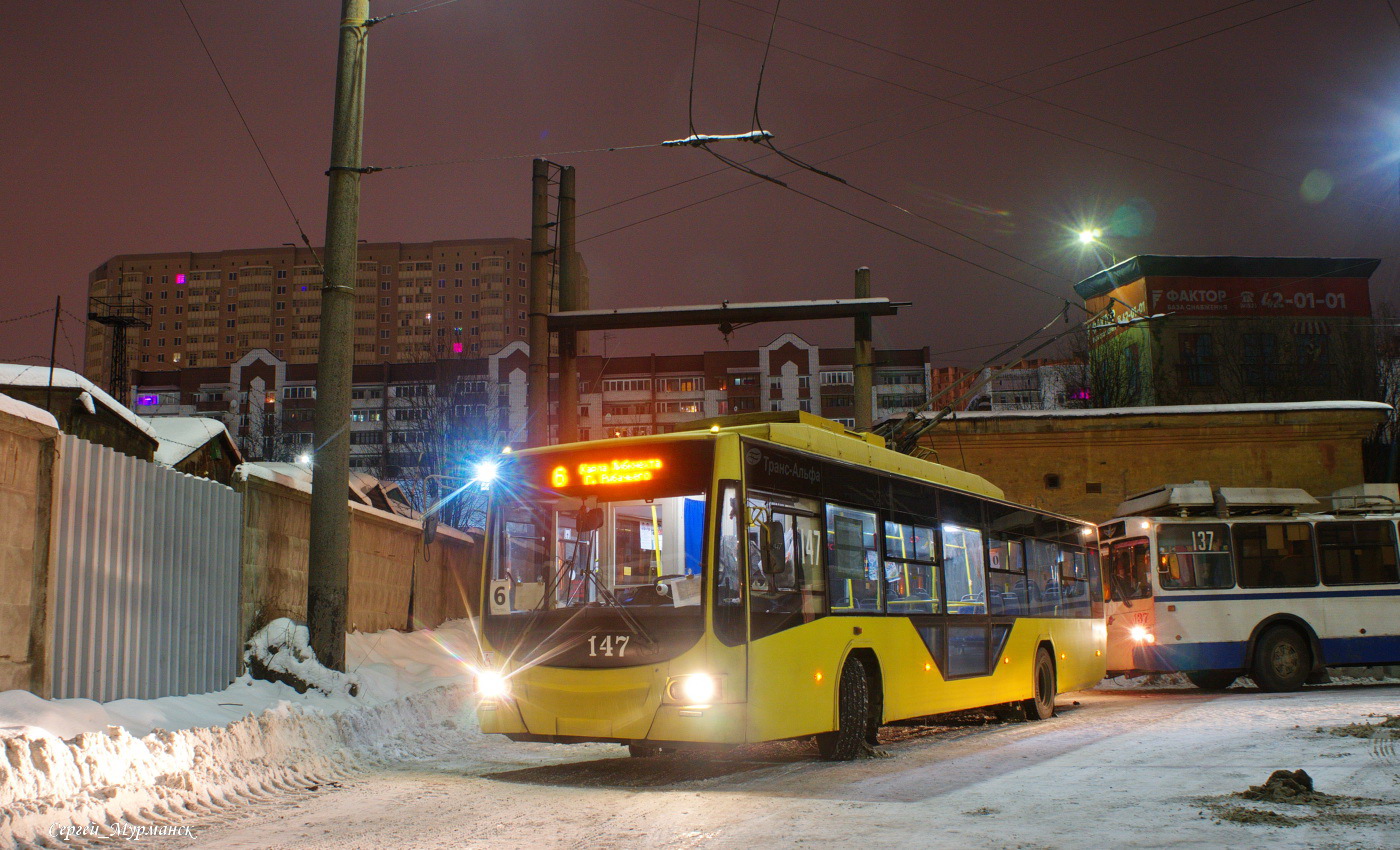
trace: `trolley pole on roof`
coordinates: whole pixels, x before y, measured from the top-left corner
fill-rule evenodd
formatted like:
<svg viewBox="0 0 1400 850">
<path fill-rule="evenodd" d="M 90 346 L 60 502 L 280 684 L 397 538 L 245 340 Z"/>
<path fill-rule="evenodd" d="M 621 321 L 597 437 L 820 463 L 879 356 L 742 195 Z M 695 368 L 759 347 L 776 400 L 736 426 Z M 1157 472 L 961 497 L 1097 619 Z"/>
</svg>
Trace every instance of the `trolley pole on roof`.
<svg viewBox="0 0 1400 850">
<path fill-rule="evenodd" d="M 873 422 L 873 333 L 871 316 L 867 313 L 854 317 L 853 374 L 854 413 L 855 428 L 862 431 L 871 429 Z M 870 271 L 868 267 L 861 267 L 855 270 L 855 299 L 871 298 Z"/>
</svg>

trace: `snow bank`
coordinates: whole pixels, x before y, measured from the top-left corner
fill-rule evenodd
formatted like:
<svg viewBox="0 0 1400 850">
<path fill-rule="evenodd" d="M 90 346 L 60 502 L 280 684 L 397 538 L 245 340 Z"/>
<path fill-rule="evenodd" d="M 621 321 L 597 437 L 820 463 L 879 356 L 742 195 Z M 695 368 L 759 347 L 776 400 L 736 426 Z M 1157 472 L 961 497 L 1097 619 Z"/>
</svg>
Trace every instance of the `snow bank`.
<svg viewBox="0 0 1400 850">
<path fill-rule="evenodd" d="M 0 849 L 96 828 L 101 836 L 134 826 L 170 826 L 191 813 L 226 807 L 235 801 L 317 787 L 353 771 L 385 763 L 440 757 L 480 742 L 465 659 L 475 658 L 476 639 L 467 621 L 455 621 L 435 630 L 350 635 L 346 646 L 351 675 L 336 673 L 298 655 L 306 628 L 282 620 L 259 633 L 258 646 L 268 660 L 287 654 L 281 661 L 317 686 L 300 694 L 290 685 L 242 677 L 223 692 L 101 704 L 86 700 L 44 700 L 22 691 L 0 692 Z M 345 686 L 352 679 L 363 686 L 354 697 Z"/>
</svg>

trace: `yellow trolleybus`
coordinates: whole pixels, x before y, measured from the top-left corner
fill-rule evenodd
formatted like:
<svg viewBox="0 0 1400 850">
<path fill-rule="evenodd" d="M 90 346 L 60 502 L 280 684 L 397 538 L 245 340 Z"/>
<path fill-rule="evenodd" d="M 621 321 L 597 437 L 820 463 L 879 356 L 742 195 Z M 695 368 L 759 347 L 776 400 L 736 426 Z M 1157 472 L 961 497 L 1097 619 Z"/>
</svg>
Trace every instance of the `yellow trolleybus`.
<svg viewBox="0 0 1400 850">
<path fill-rule="evenodd" d="M 483 664 L 477 675 L 481 729 L 522 741 L 626 743 L 638 757 L 673 748 L 718 746 L 815 736 L 823 757 L 846 760 L 874 741 L 881 723 L 997 704 L 1039 720 L 1053 715 L 1055 693 L 1092 686 L 1104 676 L 1105 632 L 1094 526 L 1008 502 L 1000 490 L 977 476 L 888 450 L 881 440 L 806 413 L 748 415 L 701 422 L 691 431 L 531 449 L 507 457 L 493 482 L 484 571 Z"/>
</svg>

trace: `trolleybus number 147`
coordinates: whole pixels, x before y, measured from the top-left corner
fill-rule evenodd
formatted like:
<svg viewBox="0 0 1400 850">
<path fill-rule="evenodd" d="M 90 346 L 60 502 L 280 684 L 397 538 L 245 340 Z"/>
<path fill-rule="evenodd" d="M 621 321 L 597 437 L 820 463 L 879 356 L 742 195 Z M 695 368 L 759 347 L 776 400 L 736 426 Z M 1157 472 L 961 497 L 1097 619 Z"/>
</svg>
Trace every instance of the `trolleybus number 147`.
<svg viewBox="0 0 1400 850">
<path fill-rule="evenodd" d="M 588 637 L 589 657 L 598 657 L 600 653 L 607 657 L 613 657 L 616 649 L 616 657 L 624 658 L 627 645 L 630 639 L 629 635 L 605 635 L 601 636 L 593 635 Z"/>
</svg>

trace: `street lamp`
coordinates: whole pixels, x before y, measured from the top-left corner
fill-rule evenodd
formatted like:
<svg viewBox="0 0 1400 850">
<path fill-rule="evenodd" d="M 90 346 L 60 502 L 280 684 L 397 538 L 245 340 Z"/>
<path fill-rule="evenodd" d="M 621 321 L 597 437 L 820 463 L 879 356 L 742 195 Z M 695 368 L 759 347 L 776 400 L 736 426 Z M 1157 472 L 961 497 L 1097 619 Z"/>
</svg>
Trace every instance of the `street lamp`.
<svg viewBox="0 0 1400 850">
<path fill-rule="evenodd" d="M 1100 247 L 1108 254 L 1110 260 L 1109 266 L 1116 265 L 1117 261 L 1115 254 L 1103 240 L 1104 230 L 1098 227 L 1083 227 L 1074 232 L 1080 247 L 1092 249 L 1097 260 Z"/>
</svg>

